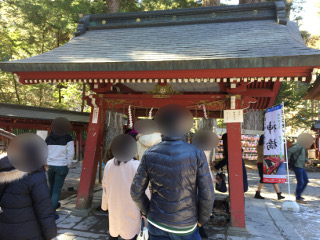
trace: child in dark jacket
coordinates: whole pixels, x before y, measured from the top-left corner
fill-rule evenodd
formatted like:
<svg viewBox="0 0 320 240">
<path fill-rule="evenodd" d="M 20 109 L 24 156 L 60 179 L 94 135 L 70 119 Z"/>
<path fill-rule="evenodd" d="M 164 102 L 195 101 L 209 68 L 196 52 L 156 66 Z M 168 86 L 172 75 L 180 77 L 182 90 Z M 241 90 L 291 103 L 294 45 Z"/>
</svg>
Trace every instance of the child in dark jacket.
<svg viewBox="0 0 320 240">
<path fill-rule="evenodd" d="M 43 168 L 30 173 L 20 171 L 12 166 L 6 157 L 1 159 L 0 160 L 0 216 L 0 240 L 21 240 L 25 239 L 42 240 L 46 240 L 53 239 L 57 234 L 57 230 L 54 217 L 54 213 L 52 207 L 45 172 Z"/>
</svg>

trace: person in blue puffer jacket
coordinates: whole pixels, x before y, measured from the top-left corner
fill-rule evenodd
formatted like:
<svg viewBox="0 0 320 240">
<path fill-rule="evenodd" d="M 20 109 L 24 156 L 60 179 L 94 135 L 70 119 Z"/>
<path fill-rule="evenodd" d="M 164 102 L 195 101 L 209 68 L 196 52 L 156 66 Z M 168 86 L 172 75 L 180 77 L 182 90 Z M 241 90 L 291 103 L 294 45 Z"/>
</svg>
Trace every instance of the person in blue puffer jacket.
<svg viewBox="0 0 320 240">
<path fill-rule="evenodd" d="M 144 153 L 131 187 L 131 197 L 140 209 L 141 213 L 146 217 L 149 223 L 148 228 L 150 235 L 150 240 L 174 239 L 195 240 L 201 239 L 198 228 L 207 223 L 212 212 L 214 197 L 214 190 L 207 161 L 204 153 L 185 141 L 184 134 L 190 129 L 185 129 L 185 120 L 191 115 L 190 121 L 192 126 L 192 115 L 180 106 L 176 106 L 173 108 L 168 108 L 156 114 L 155 120 L 159 126 L 160 132 L 164 135 L 161 142 L 150 148 Z M 152 192 L 150 201 L 144 192 L 148 187 L 150 182 Z"/>
</svg>

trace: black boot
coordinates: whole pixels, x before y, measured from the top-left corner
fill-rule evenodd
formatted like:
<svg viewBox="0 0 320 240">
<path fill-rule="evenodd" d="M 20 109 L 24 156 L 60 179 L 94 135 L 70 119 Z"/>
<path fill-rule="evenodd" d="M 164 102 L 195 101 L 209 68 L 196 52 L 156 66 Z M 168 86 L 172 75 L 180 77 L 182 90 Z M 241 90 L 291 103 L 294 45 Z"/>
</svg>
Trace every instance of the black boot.
<svg viewBox="0 0 320 240">
<path fill-rule="evenodd" d="M 285 197 L 281 195 L 281 192 L 280 192 L 278 193 L 277 194 L 278 200 L 284 199 Z"/>
<path fill-rule="evenodd" d="M 260 191 L 256 191 L 255 197 L 253 198 L 262 199 L 266 199 L 260 195 Z"/>
</svg>

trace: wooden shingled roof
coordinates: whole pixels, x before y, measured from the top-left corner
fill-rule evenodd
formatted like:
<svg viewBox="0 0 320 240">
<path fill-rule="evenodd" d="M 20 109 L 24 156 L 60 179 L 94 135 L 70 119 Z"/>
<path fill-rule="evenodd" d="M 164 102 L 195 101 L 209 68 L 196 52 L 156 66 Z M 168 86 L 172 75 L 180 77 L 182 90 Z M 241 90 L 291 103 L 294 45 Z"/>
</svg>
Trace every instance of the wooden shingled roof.
<svg viewBox="0 0 320 240">
<path fill-rule="evenodd" d="M 74 38 L 64 45 L 40 55 L 24 59 L 0 63 L 0 70 L 15 73 L 22 84 L 83 82 L 88 83 L 95 96 L 91 96 L 97 102 L 103 97 L 105 107 L 114 109 L 120 111 L 130 106 L 145 113 L 148 108 L 159 107 L 169 103 L 185 104 L 196 112 L 199 104 L 206 104 L 207 110 L 219 115 L 226 106 L 230 95 L 239 95 L 246 104 L 245 109 L 264 109 L 273 105 L 282 81 L 301 81 L 310 82 L 315 69 L 320 68 L 320 50 L 308 48 L 301 37 L 297 24 L 286 19 L 283 1 L 250 4 L 145 12 L 85 15 L 81 18 Z"/>
<path fill-rule="evenodd" d="M 37 107 L 21 105 L 11 104 L 0 103 L 0 118 L 24 119 L 26 120 L 30 119 L 51 121 L 56 118 L 63 117 L 67 118 L 70 122 L 87 124 L 89 121 L 90 113 L 84 113 L 72 111 L 54 109 L 50 108 Z"/>
<path fill-rule="evenodd" d="M 320 66 L 320 51 L 306 47 L 301 37 L 297 24 L 285 19 L 285 6 L 283 2 L 270 2 L 263 3 L 174 10 L 132 13 L 86 15 L 81 19 L 75 37 L 69 42 L 62 46 L 43 54 L 30 58 L 0 63 L 1 71 L 22 72 L 43 72 L 102 71 L 132 71 L 185 70 L 280 67 Z"/>
</svg>

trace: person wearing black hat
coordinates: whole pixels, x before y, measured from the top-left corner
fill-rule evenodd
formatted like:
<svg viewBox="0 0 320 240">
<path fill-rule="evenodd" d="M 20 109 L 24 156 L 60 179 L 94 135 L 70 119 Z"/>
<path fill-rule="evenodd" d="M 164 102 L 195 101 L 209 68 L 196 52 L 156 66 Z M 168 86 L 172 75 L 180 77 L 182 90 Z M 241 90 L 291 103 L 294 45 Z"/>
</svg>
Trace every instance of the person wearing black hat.
<svg viewBox="0 0 320 240">
<path fill-rule="evenodd" d="M 75 152 L 74 147 L 74 143 L 72 137 L 68 133 L 71 128 L 71 124 L 67 119 L 63 118 L 58 118 L 53 121 L 51 127 L 52 132 L 49 135 L 45 140 L 48 146 L 48 157 L 47 161 L 48 171 L 47 170 L 49 184 L 50 188 L 51 200 L 54 211 L 60 207 L 59 200 L 62 188 L 66 177 L 68 173 L 71 162 L 74 157 Z M 59 217 L 57 213 L 55 216 L 57 220 Z"/>
</svg>

